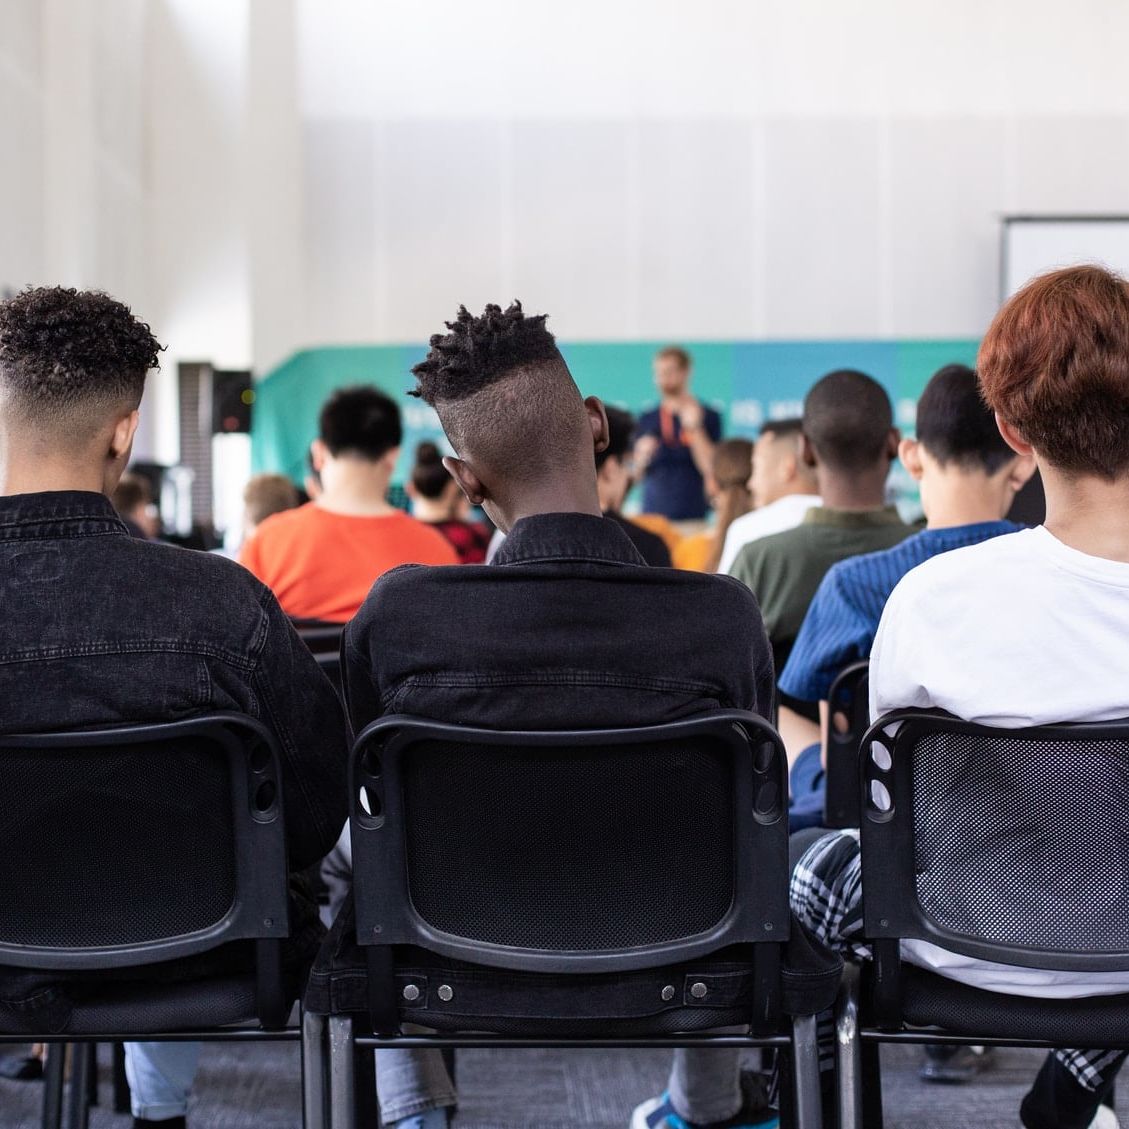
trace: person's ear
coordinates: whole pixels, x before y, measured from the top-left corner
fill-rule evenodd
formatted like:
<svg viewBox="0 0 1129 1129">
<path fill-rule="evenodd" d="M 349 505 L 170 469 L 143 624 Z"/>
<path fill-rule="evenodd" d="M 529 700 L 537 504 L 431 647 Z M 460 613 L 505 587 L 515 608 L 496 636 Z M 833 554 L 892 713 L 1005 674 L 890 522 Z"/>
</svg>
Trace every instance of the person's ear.
<svg viewBox="0 0 1129 1129">
<path fill-rule="evenodd" d="M 1024 487 L 1034 474 L 1037 468 L 1036 462 L 1032 454 L 1020 455 L 1015 458 L 1008 469 L 1007 480 L 1009 489 L 1017 493 Z"/>
<path fill-rule="evenodd" d="M 328 449 L 324 441 L 319 438 L 312 441 L 310 445 L 310 462 L 312 469 L 319 475 L 322 471 L 329 454 Z"/>
<path fill-rule="evenodd" d="M 482 482 L 468 464 L 461 459 L 453 456 L 444 456 L 442 460 L 443 464 L 472 506 L 481 506 L 487 496 L 487 492 Z"/>
<path fill-rule="evenodd" d="M 593 437 L 594 453 L 601 453 L 609 446 L 609 431 L 606 411 L 600 398 L 592 396 L 585 399 L 584 403 Z"/>
<path fill-rule="evenodd" d="M 908 437 L 901 439 L 897 449 L 897 456 L 912 478 L 916 481 L 921 481 L 925 469 L 920 446 L 917 440 Z"/>
<path fill-rule="evenodd" d="M 123 416 L 116 423 L 110 441 L 109 455 L 112 460 L 121 462 L 125 464 L 128 460 L 139 421 L 139 413 L 136 409 Z"/>
<path fill-rule="evenodd" d="M 999 413 L 994 413 L 998 429 L 1006 444 L 1020 456 L 1034 456 L 1034 450 L 1031 445 L 1024 440 L 1018 431 L 1007 421 L 1001 417 Z"/>
<path fill-rule="evenodd" d="M 400 447 L 398 446 L 388 450 L 382 460 L 390 474 L 394 473 L 395 468 L 400 456 Z"/>
<path fill-rule="evenodd" d="M 803 465 L 810 468 L 815 468 L 817 464 L 814 448 L 808 436 L 802 433 L 800 437 L 800 459 Z"/>
<path fill-rule="evenodd" d="M 891 462 L 895 461 L 898 457 L 901 438 L 900 430 L 896 428 L 891 428 L 887 434 L 886 453 Z"/>
</svg>

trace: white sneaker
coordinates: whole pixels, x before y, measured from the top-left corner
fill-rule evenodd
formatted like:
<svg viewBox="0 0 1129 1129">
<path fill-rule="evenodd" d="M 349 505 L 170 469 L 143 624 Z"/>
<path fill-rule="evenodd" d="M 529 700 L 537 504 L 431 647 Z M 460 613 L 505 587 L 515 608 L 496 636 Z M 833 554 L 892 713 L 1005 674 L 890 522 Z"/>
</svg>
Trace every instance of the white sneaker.
<svg viewBox="0 0 1129 1129">
<path fill-rule="evenodd" d="M 1099 1107 L 1097 1114 L 1090 1124 L 1089 1129 L 1120 1129 L 1120 1123 L 1114 1111 L 1110 1108 L 1104 1105 Z"/>
</svg>

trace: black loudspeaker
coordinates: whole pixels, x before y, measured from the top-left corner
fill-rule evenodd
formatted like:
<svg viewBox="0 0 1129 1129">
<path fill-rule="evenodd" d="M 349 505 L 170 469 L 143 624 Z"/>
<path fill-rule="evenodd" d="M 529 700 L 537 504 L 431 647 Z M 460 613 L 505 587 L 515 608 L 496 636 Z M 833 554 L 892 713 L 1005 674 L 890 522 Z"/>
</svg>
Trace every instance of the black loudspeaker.
<svg viewBox="0 0 1129 1129">
<path fill-rule="evenodd" d="M 212 434 L 250 432 L 252 407 L 255 397 L 255 393 L 250 372 L 241 370 L 212 370 Z"/>
</svg>

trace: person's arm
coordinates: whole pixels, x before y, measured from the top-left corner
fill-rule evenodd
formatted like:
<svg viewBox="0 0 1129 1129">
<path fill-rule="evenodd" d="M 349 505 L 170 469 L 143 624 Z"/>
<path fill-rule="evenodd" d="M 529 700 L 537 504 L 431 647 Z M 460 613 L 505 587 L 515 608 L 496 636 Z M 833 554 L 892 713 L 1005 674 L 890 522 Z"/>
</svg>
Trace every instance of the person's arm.
<svg viewBox="0 0 1129 1129">
<path fill-rule="evenodd" d="M 343 710 L 334 688 L 269 591 L 263 590 L 260 604 L 266 623 L 252 676 L 253 688 L 261 707 L 261 719 L 276 736 L 282 763 L 282 790 L 291 868 L 304 869 L 321 859 L 335 844 L 346 818 L 348 741 Z"/>
<path fill-rule="evenodd" d="M 679 409 L 679 417 L 682 436 L 688 446 L 695 465 L 699 473 L 705 478 L 711 473 L 715 446 L 719 433 L 719 424 L 715 424 L 716 416 L 712 419 L 706 409 L 696 398 L 688 397 Z"/>
<path fill-rule="evenodd" d="M 869 678 L 871 722 L 894 709 L 911 708 L 931 708 L 936 704 L 926 684 L 932 681 L 921 668 L 932 654 L 938 653 L 948 665 L 960 661 L 925 638 L 917 610 L 921 597 L 914 591 L 916 578 L 912 570 L 895 588 L 885 606 L 871 652 Z"/>
</svg>

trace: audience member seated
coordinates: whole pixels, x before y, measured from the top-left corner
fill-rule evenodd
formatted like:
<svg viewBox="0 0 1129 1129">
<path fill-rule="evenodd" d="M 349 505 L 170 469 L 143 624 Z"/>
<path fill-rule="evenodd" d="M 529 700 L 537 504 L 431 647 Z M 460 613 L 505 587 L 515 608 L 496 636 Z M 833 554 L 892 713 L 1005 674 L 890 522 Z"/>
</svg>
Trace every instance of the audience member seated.
<svg viewBox="0 0 1129 1129">
<path fill-rule="evenodd" d="M 400 410 L 389 397 L 370 385 L 337 390 L 321 409 L 318 438 L 311 445 L 311 464 L 322 486 L 317 500 L 268 518 L 244 545 L 239 560 L 272 589 L 287 614 L 296 619 L 346 623 L 356 612 L 377 577 L 403 563 L 453 564 L 459 561 L 455 550 L 442 534 L 389 504 L 386 498 L 402 437 Z"/>
<path fill-rule="evenodd" d="M 949 365 L 933 375 L 917 404 L 916 439 L 902 439 L 899 450 L 901 461 L 918 485 L 928 527 L 885 551 L 853 557 L 833 566 L 820 584 L 779 681 L 780 691 L 790 699 L 820 706 L 821 726 L 827 725 L 827 698 L 836 676 L 851 663 L 868 658 L 885 602 L 903 575 L 930 557 L 1023 528 L 1004 519 L 1015 497 L 1034 471 L 1033 460 L 1016 455 L 1006 444 L 980 394 L 975 372 L 963 365 Z M 823 814 L 819 744 L 802 753 L 793 770 L 793 815 L 802 814 L 809 826 Z"/>
<path fill-rule="evenodd" d="M 763 425 L 754 447 L 750 482 L 752 511 L 735 519 L 726 534 L 718 571 L 728 574 L 741 548 L 759 538 L 794 528 L 802 522 L 809 510 L 820 505 L 814 471 L 802 458 L 802 421 L 798 419 L 770 420 Z"/>
<path fill-rule="evenodd" d="M 813 386 L 804 401 L 800 455 L 805 465 L 813 469 L 822 505 L 810 509 L 794 528 L 757 539 L 740 550 L 730 572 L 749 586 L 756 595 L 773 648 L 776 671 L 782 671 L 818 586 L 832 565 L 851 556 L 893 547 L 913 531 L 900 520 L 895 507 L 885 505 L 886 481 L 898 448 L 899 434 L 893 426 L 891 403 L 884 389 L 868 375 L 852 370 L 839 370 L 826 375 Z M 819 739 L 818 710 L 782 696 L 778 716 L 779 728 L 791 758 Z"/>
<path fill-rule="evenodd" d="M 131 536 L 151 540 L 157 539 L 160 533 L 160 523 L 149 482 L 144 476 L 126 471 L 121 477 L 111 496 L 111 505 L 126 526 Z"/>
<path fill-rule="evenodd" d="M 734 520 L 749 512 L 752 503 L 750 485 L 753 445 L 748 439 L 735 438 L 721 442 L 715 448 L 706 488 L 715 517 L 713 526 L 682 541 L 674 554 L 674 567 L 703 572 L 717 572 L 725 540 Z"/>
<path fill-rule="evenodd" d="M 450 568 L 401 567 L 382 577 L 345 633 L 343 652 L 346 700 L 352 725 L 357 733 L 392 703 L 397 712 L 483 727 L 546 729 L 651 725 L 726 707 L 768 712 L 774 690 L 770 654 L 755 602 L 747 590 L 727 578 L 647 567 L 620 524 L 603 519 L 592 457 L 609 443 L 606 413 L 598 399 L 583 400 L 541 316 L 526 317 L 517 302 L 506 311 L 491 305 L 477 318 L 462 308 L 446 335 L 432 336 L 430 354 L 414 369 L 420 398 L 435 407 L 456 455 L 444 461 L 469 499 L 508 534 L 493 565 Z M 456 1095 L 438 1054 L 401 1051 L 377 1058 L 384 1123 L 432 1111 L 412 1125 L 443 1126 Z M 671 1129 L 679 1120 L 754 1125 L 763 1119 L 756 1109 L 739 1112 L 742 1099 L 736 1078 L 726 1091 L 690 1095 L 683 1080 L 689 1054 L 678 1055 L 667 1098 L 651 1102 L 635 1123 Z"/>
<path fill-rule="evenodd" d="M 300 501 L 299 490 L 286 475 L 275 473 L 263 473 L 253 476 L 247 483 L 243 492 L 243 539 L 247 540 L 254 535 L 259 525 L 270 516 L 298 507 Z"/>
<path fill-rule="evenodd" d="M 605 517 L 619 524 L 647 564 L 656 567 L 669 567 L 671 563 L 671 552 L 661 537 L 622 515 L 621 509 L 633 483 L 632 476 L 633 468 L 629 454 L 635 422 L 630 413 L 613 407 L 605 407 L 608 424 L 608 443 L 604 450 L 596 453 L 597 489 L 601 508 Z"/>
<path fill-rule="evenodd" d="M 721 437 L 721 420 L 717 412 L 704 406 L 690 391 L 692 361 L 688 352 L 678 346 L 669 346 L 659 351 L 654 360 L 654 380 L 660 395 L 660 406 L 640 416 L 635 447 L 635 468 L 643 482 L 643 511 L 664 516 L 673 521 L 700 521 L 706 517 L 708 509 L 704 483 L 709 472 L 714 446 Z"/>
<path fill-rule="evenodd" d="M 834 679 L 848 664 L 868 658 L 887 598 L 903 575 L 930 557 L 1023 528 L 1002 518 L 1034 470 L 1033 460 L 1017 455 L 1004 441 L 980 393 L 975 372 L 963 365 L 948 365 L 937 372 L 928 383 L 917 405 L 916 439 L 902 439 L 899 451 L 901 461 L 918 485 L 928 527 L 889 550 L 851 558 L 833 566 L 820 585 L 778 684 L 783 694 L 800 701 L 818 703 L 825 745 L 828 720 L 827 700 Z M 824 797 L 823 761 L 820 745 L 814 744 L 801 753 L 792 770 L 791 829 L 821 825 Z M 947 1083 L 968 1082 L 991 1061 L 990 1048 L 926 1046 L 920 1073 L 924 1080 Z"/>
<path fill-rule="evenodd" d="M 318 861 L 334 843 L 345 815 L 346 726 L 337 697 L 269 591 L 231 561 L 132 537 L 108 501 L 130 456 L 146 374 L 157 365 L 160 345 L 126 307 L 103 294 L 56 288 L 28 290 L 0 305 L 0 633 L 6 642 L 0 669 L 1 724 L 9 734 L 171 720 L 214 710 L 239 710 L 263 721 L 278 736 L 291 868 L 295 872 Z M 182 1126 L 199 1047 L 190 1043 L 133 1043 L 126 1050 L 135 1125 Z M 48 1030 L 64 1030 L 74 991 L 89 989 L 78 974 L 0 968 L 0 1010 L 11 1009 Z M 247 970 L 248 948 L 240 944 L 159 965 L 160 982 Z M 321 933 L 316 904 L 296 887 L 292 901 L 292 936 L 284 959 L 298 973 L 316 952 Z M 135 982 L 148 974 L 145 969 L 122 969 L 120 976 Z M 104 989 L 118 974 L 102 971 L 96 985 Z"/>
<path fill-rule="evenodd" d="M 871 716 L 876 717 L 898 708 L 940 708 L 968 721 L 1006 727 L 1129 718 L 1129 684 L 1123 676 L 1129 649 L 1129 283 L 1097 266 L 1054 271 L 1031 282 L 1003 305 L 982 342 L 977 366 L 983 394 L 1009 447 L 1038 463 L 1046 494 L 1046 524 L 933 557 L 905 575 L 886 603 L 871 655 Z M 857 831 L 831 832 L 810 847 L 797 866 L 792 885 L 793 908 L 818 934 L 855 959 L 868 959 L 860 940 L 862 894 Z M 1101 1102 L 1109 1096 L 1125 1052 L 1062 1050 L 1049 1056 L 1020 1109 L 1026 1129 L 1116 1127 L 1118 1119 Z M 906 942 L 902 954 L 913 963 L 972 986 L 1033 997 L 1071 998 L 1129 992 L 1129 973 L 1049 972 L 977 962 L 919 942 Z"/>
<path fill-rule="evenodd" d="M 444 466 L 439 448 L 433 442 L 425 441 L 417 445 L 415 463 L 406 489 L 412 503 L 412 513 L 414 517 L 438 530 L 454 547 L 462 564 L 479 564 L 485 562 L 492 534 L 483 523 L 468 520 L 471 507 Z"/>
</svg>

